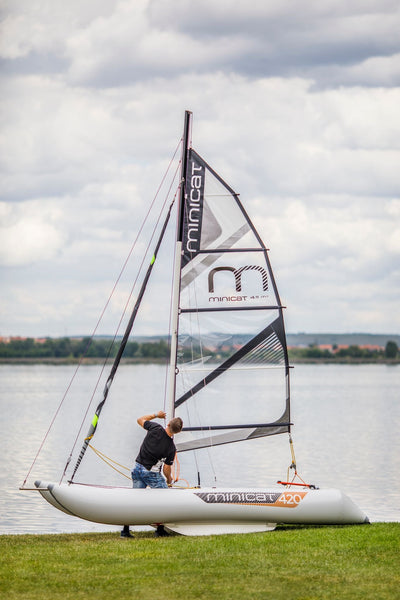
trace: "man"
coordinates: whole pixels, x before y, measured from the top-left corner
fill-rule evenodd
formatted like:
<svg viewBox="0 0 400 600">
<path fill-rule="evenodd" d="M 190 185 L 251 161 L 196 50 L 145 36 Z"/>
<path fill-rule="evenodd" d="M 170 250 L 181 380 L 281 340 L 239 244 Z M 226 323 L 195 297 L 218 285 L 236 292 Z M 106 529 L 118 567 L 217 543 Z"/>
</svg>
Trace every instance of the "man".
<svg viewBox="0 0 400 600">
<path fill-rule="evenodd" d="M 176 450 L 173 440 L 173 436 L 182 430 L 183 423 L 181 417 L 173 418 L 164 429 L 160 424 L 150 422 L 156 418 L 162 419 L 166 417 L 165 411 L 161 411 L 151 415 L 145 415 L 137 419 L 138 424 L 148 431 L 137 456 L 136 463 L 131 473 L 134 488 L 166 488 L 173 483 L 171 472 L 171 467 L 174 461 Z M 126 524 L 121 532 L 121 537 L 133 537 L 129 530 L 129 526 Z M 156 536 L 162 536 L 167 535 L 162 525 L 158 525 L 156 533 Z"/>
</svg>

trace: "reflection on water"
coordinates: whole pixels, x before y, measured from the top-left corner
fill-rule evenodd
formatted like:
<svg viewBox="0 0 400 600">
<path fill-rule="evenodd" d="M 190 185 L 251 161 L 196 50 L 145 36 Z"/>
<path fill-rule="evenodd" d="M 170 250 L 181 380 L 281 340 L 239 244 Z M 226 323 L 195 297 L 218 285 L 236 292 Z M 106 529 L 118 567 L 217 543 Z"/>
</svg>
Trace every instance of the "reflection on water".
<svg viewBox="0 0 400 600">
<path fill-rule="evenodd" d="M 396 428 L 399 422 L 400 404 L 397 399 L 400 377 L 400 367 L 380 365 L 298 365 L 292 372 L 292 406 L 293 436 L 299 473 L 304 479 L 321 487 L 337 487 L 349 495 L 368 515 L 372 521 L 400 521 L 400 486 L 397 475 L 400 465 L 400 443 Z M 29 533 L 116 530 L 115 526 L 97 525 L 68 516 L 50 506 L 35 492 L 22 492 L 18 490 L 24 479 L 75 370 L 74 366 L 18 366 L 0 365 L 0 402 L 1 410 L 0 435 L 2 442 L 0 477 L 0 533 Z M 136 417 L 163 408 L 166 368 L 156 365 L 120 367 L 108 401 L 104 408 L 95 440 L 95 447 L 130 468 L 144 433 L 136 424 Z M 246 485 L 268 486 L 285 477 L 291 459 L 287 435 L 281 435 L 199 451 L 194 459 L 192 453 L 180 454 L 181 475 L 192 484 L 197 483 L 197 469 L 201 471 L 202 485 Z M 71 454 L 70 474 L 104 385 L 103 377 L 88 409 L 94 386 L 102 371 L 99 366 L 86 366 L 81 368 L 66 400 L 59 412 L 38 460 L 27 482 L 31 487 L 35 479 L 58 481 Z M 124 485 L 130 485 L 130 481 L 100 462 L 89 449 L 76 476 L 78 481 Z M 82 430 L 78 432 L 87 410 L 87 415 Z M 250 372 L 249 387 L 255 372 Z"/>
</svg>

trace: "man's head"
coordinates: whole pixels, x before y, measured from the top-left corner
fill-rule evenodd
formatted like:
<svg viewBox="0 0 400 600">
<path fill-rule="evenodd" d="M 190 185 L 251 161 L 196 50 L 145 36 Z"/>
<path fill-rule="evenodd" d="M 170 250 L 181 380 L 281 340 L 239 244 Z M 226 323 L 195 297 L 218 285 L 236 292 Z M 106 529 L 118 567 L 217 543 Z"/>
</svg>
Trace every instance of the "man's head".
<svg viewBox="0 0 400 600">
<path fill-rule="evenodd" d="M 177 433 L 181 432 L 183 426 L 183 422 L 181 418 L 179 417 L 175 417 L 169 422 L 167 426 L 172 435 L 173 434 L 177 434 Z"/>
</svg>

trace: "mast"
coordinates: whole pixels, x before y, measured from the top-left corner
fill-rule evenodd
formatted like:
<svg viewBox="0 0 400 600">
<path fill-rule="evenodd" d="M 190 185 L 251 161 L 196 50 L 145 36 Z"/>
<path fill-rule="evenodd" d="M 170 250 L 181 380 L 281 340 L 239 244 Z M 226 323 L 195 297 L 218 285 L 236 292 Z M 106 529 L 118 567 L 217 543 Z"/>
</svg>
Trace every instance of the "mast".
<svg viewBox="0 0 400 600">
<path fill-rule="evenodd" d="M 180 288 L 180 278 L 182 251 L 182 245 L 184 225 L 185 199 L 185 193 L 187 173 L 187 161 L 190 139 L 190 129 L 192 113 L 189 111 L 185 111 L 182 148 L 181 169 L 181 181 L 178 205 L 178 212 L 177 233 L 175 251 L 175 259 L 172 298 L 171 337 L 169 381 L 166 411 L 167 413 L 167 422 L 174 417 L 175 411 L 175 394 L 176 386 L 178 331 L 179 304 Z"/>
</svg>

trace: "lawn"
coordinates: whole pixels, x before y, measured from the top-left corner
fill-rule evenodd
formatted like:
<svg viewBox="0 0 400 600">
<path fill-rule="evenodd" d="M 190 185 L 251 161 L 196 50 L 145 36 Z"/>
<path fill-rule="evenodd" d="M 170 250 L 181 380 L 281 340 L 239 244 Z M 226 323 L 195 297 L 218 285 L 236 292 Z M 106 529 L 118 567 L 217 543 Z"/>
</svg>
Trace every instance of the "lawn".
<svg viewBox="0 0 400 600">
<path fill-rule="evenodd" d="M 377 523 L 363 526 L 296 527 L 284 526 L 267 533 L 198 537 L 173 536 L 166 538 L 155 538 L 148 532 L 137 532 L 134 539 L 120 539 L 116 533 L 45 535 L 0 535 L 0 597 L 10 599 L 85 599 L 89 598 L 114 600 L 133 597 L 142 600 L 236 599 L 301 600 L 333 599 L 338 600 L 382 600 L 400 598 L 399 552 L 400 548 L 400 523 Z"/>
</svg>

